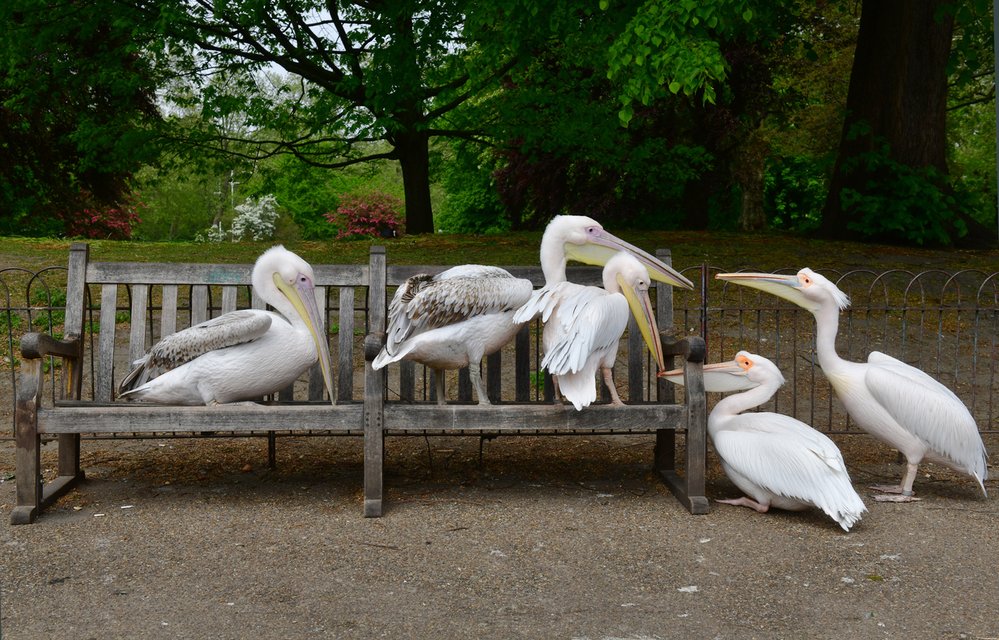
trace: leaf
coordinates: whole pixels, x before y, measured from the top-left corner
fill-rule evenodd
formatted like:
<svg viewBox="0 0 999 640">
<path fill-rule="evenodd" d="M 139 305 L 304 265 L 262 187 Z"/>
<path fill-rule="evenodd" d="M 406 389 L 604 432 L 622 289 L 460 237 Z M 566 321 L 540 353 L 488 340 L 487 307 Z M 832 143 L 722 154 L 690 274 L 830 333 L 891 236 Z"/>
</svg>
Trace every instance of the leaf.
<svg viewBox="0 0 999 640">
<path fill-rule="evenodd" d="M 668 87 L 671 93 L 676 94 L 679 92 L 682 86 L 680 82 L 674 81 L 670 82 Z"/>
</svg>

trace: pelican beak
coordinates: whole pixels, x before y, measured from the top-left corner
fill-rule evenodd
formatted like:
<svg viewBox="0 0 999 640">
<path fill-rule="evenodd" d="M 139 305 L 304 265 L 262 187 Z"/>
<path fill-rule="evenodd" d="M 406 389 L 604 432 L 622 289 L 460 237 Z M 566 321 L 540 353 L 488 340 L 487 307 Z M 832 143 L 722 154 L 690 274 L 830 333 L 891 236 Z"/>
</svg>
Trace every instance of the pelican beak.
<svg viewBox="0 0 999 640">
<path fill-rule="evenodd" d="M 715 275 L 717 279 L 756 289 L 772 294 L 789 301 L 800 307 L 813 312 L 817 309 L 816 303 L 805 297 L 801 290 L 801 283 L 797 275 L 790 275 L 755 273 L 724 273 Z"/>
<path fill-rule="evenodd" d="M 276 272 L 272 278 L 278 288 L 292 304 L 307 326 L 316 346 L 318 357 L 326 387 L 329 393 L 331 403 L 335 405 L 335 396 L 331 365 L 331 361 L 323 317 L 318 308 L 315 297 L 314 283 L 308 276 L 296 278 L 295 285 L 289 285 Z"/>
<path fill-rule="evenodd" d="M 638 327 L 645 341 L 657 364 L 657 371 L 663 371 L 665 367 L 663 349 L 654 312 L 647 288 L 635 286 L 630 286 L 624 282 L 622 276 L 618 275 L 617 279 L 622 292 L 628 302 L 630 308 L 637 322 Z"/>
<path fill-rule="evenodd" d="M 566 243 L 564 249 L 567 258 L 586 264 L 604 266 L 617 252 L 624 251 L 629 253 L 645 265 L 652 279 L 671 285 L 687 289 L 693 289 L 693 283 L 671 267 L 652 255 L 602 229 L 594 229 L 588 233 L 586 243 L 579 245 L 571 243 Z"/>
<path fill-rule="evenodd" d="M 747 371 L 739 365 L 739 363 L 734 360 L 726 362 L 709 364 L 703 366 L 703 375 L 705 391 L 712 392 L 724 392 L 741 391 L 755 387 L 759 384 L 747 378 Z M 684 385 L 683 369 L 675 369 L 664 373 L 660 375 L 675 384 Z"/>
</svg>

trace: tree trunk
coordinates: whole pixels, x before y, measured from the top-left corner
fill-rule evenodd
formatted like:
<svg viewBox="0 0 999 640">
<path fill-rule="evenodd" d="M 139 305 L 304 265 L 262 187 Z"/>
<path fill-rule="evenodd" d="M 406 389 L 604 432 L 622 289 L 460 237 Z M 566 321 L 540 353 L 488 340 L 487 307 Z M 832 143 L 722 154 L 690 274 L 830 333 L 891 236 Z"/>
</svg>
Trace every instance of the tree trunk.
<svg viewBox="0 0 999 640">
<path fill-rule="evenodd" d="M 406 234 L 434 233 L 434 224 L 430 193 L 429 158 L 429 137 L 425 134 L 417 132 L 395 135 L 395 147 L 402 171 L 404 188 L 406 213 Z"/>
<path fill-rule="evenodd" d="M 843 209 L 840 195 L 845 187 L 863 193 L 871 177 L 861 167 L 848 172 L 843 164 L 861 154 L 873 151 L 884 142 L 888 143 L 891 160 L 916 168 L 932 167 L 943 175 L 947 173 L 946 137 L 947 89 L 947 64 L 954 24 L 953 14 L 945 10 L 950 0 L 867 0 L 863 5 L 846 103 L 846 119 L 843 124 L 843 134 L 822 218 L 822 234 L 833 237 L 851 237 L 848 224 L 854 219 L 850 211 Z"/>
<path fill-rule="evenodd" d="M 755 231 L 767 228 L 768 222 L 764 205 L 765 167 L 769 146 L 757 130 L 752 132 L 739 148 L 733 168 L 733 175 L 741 190 L 741 208 L 739 220 L 739 228 L 744 231 Z"/>
<path fill-rule="evenodd" d="M 890 146 L 890 159 L 915 168 L 933 167 L 943 175 L 947 173 L 946 146 L 947 66 L 953 30 L 953 13 L 948 9 L 949 0 L 866 0 L 863 5 L 846 106 L 846 114 L 840 146 L 824 210 L 821 231 L 828 236 L 849 237 L 848 225 L 852 214 L 842 208 L 841 192 L 846 187 L 863 193 L 871 177 L 861 168 L 846 172 L 844 163 L 861 154 L 875 150 L 885 140 Z"/>
</svg>

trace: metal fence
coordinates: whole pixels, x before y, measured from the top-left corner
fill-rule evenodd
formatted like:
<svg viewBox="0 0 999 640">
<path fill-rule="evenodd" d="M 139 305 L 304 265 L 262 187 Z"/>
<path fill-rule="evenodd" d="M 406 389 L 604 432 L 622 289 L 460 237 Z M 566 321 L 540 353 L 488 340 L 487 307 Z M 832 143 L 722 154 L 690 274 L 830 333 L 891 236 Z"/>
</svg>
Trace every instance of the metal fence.
<svg viewBox="0 0 999 640">
<path fill-rule="evenodd" d="M 822 271 L 851 297 L 852 306 L 841 314 L 837 346 L 841 357 L 861 362 L 871 350 L 881 350 L 929 373 L 954 391 L 972 411 L 982 432 L 999 432 L 999 273 L 894 270 L 885 272 L 862 270 L 840 272 Z M 707 342 L 709 363 L 729 359 L 741 348 L 768 357 L 780 367 L 788 382 L 763 409 L 791 415 L 827 433 L 857 433 L 821 372 L 814 353 L 814 321 L 809 313 L 766 293 L 716 280 L 713 275 L 726 270 L 706 265 L 685 270 L 684 275 L 700 285 L 693 291 L 674 291 L 674 323 L 676 335 L 702 335 Z M 0 374 L 0 426 L 0 438 L 9 439 L 13 433 L 13 406 L 16 388 L 20 336 L 27 331 L 44 331 L 59 337 L 64 315 L 66 270 L 61 266 L 32 271 L 18 268 L 0 269 Z M 129 321 L 126 312 L 120 321 Z"/>
</svg>

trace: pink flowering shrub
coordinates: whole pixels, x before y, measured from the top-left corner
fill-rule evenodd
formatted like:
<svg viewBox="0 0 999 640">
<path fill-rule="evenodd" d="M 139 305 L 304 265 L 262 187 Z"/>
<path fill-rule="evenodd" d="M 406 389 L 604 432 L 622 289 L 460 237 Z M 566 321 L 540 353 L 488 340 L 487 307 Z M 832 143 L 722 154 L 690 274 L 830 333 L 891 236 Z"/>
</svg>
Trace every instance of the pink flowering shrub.
<svg viewBox="0 0 999 640">
<path fill-rule="evenodd" d="M 139 209 L 146 206 L 134 196 L 129 196 L 118 205 L 109 207 L 91 206 L 71 212 L 65 212 L 61 214 L 64 223 L 66 235 L 70 237 L 82 237 L 92 239 L 130 239 L 133 227 L 140 222 Z"/>
<path fill-rule="evenodd" d="M 343 197 L 336 211 L 328 213 L 324 216 L 338 228 L 337 238 L 370 237 L 395 237 L 403 233 L 402 213 L 403 203 L 399 199 L 387 194 L 376 192 L 362 195 L 348 195 Z"/>
</svg>

